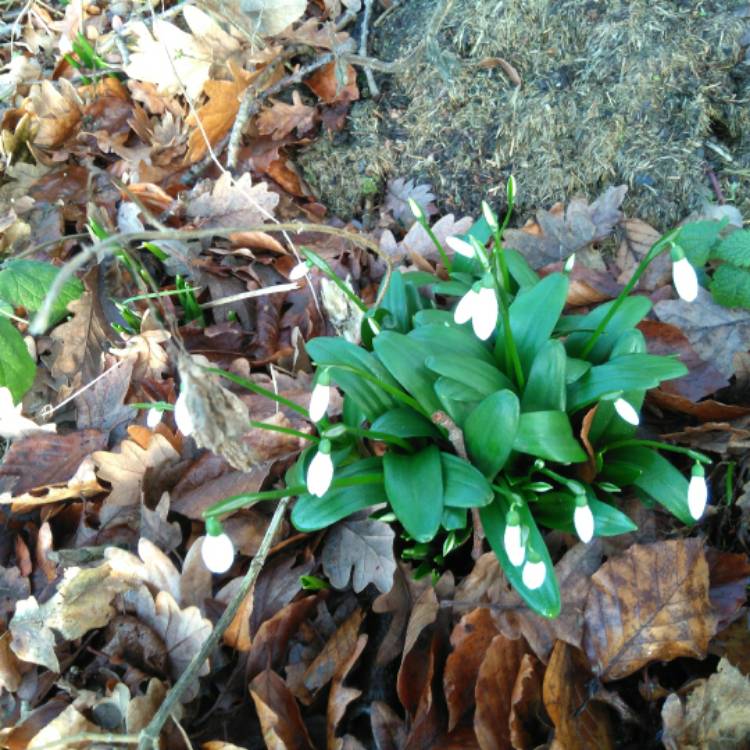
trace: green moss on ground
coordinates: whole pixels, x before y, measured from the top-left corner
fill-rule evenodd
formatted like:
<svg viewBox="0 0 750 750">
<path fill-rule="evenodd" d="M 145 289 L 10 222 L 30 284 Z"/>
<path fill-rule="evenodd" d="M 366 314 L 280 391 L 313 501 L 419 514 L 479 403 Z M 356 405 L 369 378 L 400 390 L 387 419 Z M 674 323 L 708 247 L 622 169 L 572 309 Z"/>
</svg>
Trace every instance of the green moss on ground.
<svg viewBox="0 0 750 750">
<path fill-rule="evenodd" d="M 580 193 L 594 198 L 606 186 L 625 182 L 630 188 L 625 210 L 665 228 L 714 197 L 704 170 L 707 164 L 716 172 L 725 193 L 747 217 L 750 213 L 750 66 L 743 61 L 750 35 L 749 3 L 737 1 L 599 0 L 456 0 L 442 27 L 437 46 L 395 76 L 377 75 L 384 93 L 377 102 L 365 99 L 354 106 L 345 132 L 320 139 L 297 157 L 305 175 L 334 214 L 347 218 L 359 213 L 364 179 L 414 178 L 431 183 L 443 210 L 476 213 L 482 197 L 499 193 L 511 170 L 520 184 L 521 214 Z M 383 60 L 397 59 L 418 43 L 437 4 L 436 0 L 410 0 L 388 15 L 372 36 L 372 53 Z M 500 67 L 482 67 L 500 57 L 517 69 L 523 84 L 516 87 Z"/>
</svg>

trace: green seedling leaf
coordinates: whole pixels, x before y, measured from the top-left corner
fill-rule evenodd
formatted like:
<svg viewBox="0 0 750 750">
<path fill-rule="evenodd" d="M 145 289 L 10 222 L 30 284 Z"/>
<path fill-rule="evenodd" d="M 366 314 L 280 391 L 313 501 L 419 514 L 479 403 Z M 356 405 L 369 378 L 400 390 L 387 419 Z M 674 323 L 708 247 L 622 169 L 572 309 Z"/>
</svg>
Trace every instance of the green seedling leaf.
<svg viewBox="0 0 750 750">
<path fill-rule="evenodd" d="M 564 346 L 559 340 L 548 340 L 542 346 L 533 361 L 523 395 L 521 405 L 524 412 L 553 410 L 558 411 L 566 411 L 566 380 L 567 358 Z"/>
<path fill-rule="evenodd" d="M 496 494 L 493 503 L 480 510 L 480 516 L 487 540 L 495 553 L 510 583 L 518 592 L 524 601 L 537 613 L 548 618 L 554 618 L 559 615 L 561 607 L 560 593 L 552 562 L 545 543 L 526 503 L 517 508 L 521 522 L 529 531 L 528 545 L 539 555 L 546 567 L 546 577 L 541 587 L 532 591 L 525 587 L 522 578 L 522 566 L 516 567 L 511 564 L 505 552 L 504 544 L 505 518 L 510 505 L 500 494 Z"/>
<path fill-rule="evenodd" d="M 711 260 L 719 260 L 737 267 L 750 268 L 750 230 L 738 230 L 733 232 L 723 239 L 713 250 L 710 254 Z"/>
<path fill-rule="evenodd" d="M 30 312 L 38 312 L 59 271 L 58 268 L 48 263 L 30 260 L 13 260 L 8 262 L 0 272 L 0 298 L 14 306 L 21 306 Z M 79 298 L 84 290 L 83 284 L 77 279 L 70 279 L 63 287 L 52 308 L 50 315 L 50 326 L 54 325 L 68 315 L 67 307 L 69 303 Z"/>
<path fill-rule="evenodd" d="M 663 381 L 683 376 L 687 373 L 687 368 L 676 358 L 645 354 L 628 354 L 611 360 L 604 364 L 593 367 L 580 379 L 568 387 L 568 411 L 572 413 L 607 396 L 619 395 L 623 391 L 638 391 L 656 387 Z"/>
<path fill-rule="evenodd" d="M 422 343 L 410 337 L 391 331 L 384 331 L 376 337 L 372 345 L 378 357 L 388 371 L 416 400 L 430 415 L 442 408 L 433 388 L 436 377 L 426 367 L 425 362 L 430 354 L 430 349 Z"/>
<path fill-rule="evenodd" d="M 540 497 L 534 505 L 534 515 L 537 522 L 543 526 L 574 534 L 575 530 L 573 520 L 576 503 L 576 499 L 571 493 L 561 492 L 553 492 Z M 629 517 L 613 506 L 608 503 L 601 501 L 589 494 L 588 501 L 595 523 L 595 536 L 615 536 L 635 531 L 638 527 Z"/>
<path fill-rule="evenodd" d="M 530 288 L 521 290 L 509 307 L 510 326 L 524 373 L 528 375 L 531 365 L 539 350 L 549 339 L 557 324 L 565 304 L 568 288 L 568 277 L 559 273 L 552 273 Z M 501 362 L 505 352 L 504 333 L 501 329 L 495 347 L 495 356 Z"/>
<path fill-rule="evenodd" d="M 500 390 L 486 397 L 467 417 L 464 427 L 464 436 L 469 457 L 485 476 L 492 480 L 505 464 L 512 450 L 519 424 L 520 406 L 518 398 L 511 390 Z"/>
<path fill-rule="evenodd" d="M 0 387 L 8 387 L 15 403 L 19 402 L 32 385 L 35 377 L 36 366 L 34 361 L 29 354 L 22 336 L 6 317 L 0 317 Z"/>
<path fill-rule="evenodd" d="M 595 364 L 603 362 L 609 357 L 616 342 L 624 331 L 634 328 L 648 313 L 651 308 L 651 301 L 642 295 L 625 299 L 604 330 L 587 356 L 587 360 Z M 566 338 L 566 347 L 568 354 L 572 357 L 579 357 L 595 329 L 607 314 L 616 301 L 614 300 L 596 308 L 589 314 L 580 318 L 574 318 L 570 321 L 566 321 L 566 326 L 572 322 L 578 330 Z"/>
<path fill-rule="evenodd" d="M 513 450 L 537 457 L 562 463 L 573 463 L 585 461 L 586 455 L 583 449 L 574 436 L 568 415 L 564 412 L 558 411 L 540 411 L 521 414 L 516 434 L 513 443 Z"/>
<path fill-rule="evenodd" d="M 434 538 L 440 526 L 444 509 L 442 469 L 440 453 L 436 446 L 431 445 L 414 454 L 399 454 L 388 451 L 383 458 L 385 488 L 389 501 L 400 522 L 411 537 L 418 542 L 427 542 Z"/>
<path fill-rule="evenodd" d="M 510 381 L 496 366 L 485 361 L 471 357 L 450 354 L 446 355 L 430 356 L 426 361 L 427 367 L 433 372 L 461 383 L 483 398 L 493 392 L 504 389 L 513 389 Z"/>
<path fill-rule="evenodd" d="M 715 301 L 721 305 L 732 308 L 737 307 L 750 308 L 750 271 L 730 265 L 721 265 L 715 272 L 710 284 L 710 289 Z"/>
<path fill-rule="evenodd" d="M 399 407 L 383 414 L 371 424 L 372 431 L 380 432 L 403 438 L 416 438 L 420 437 L 439 438 L 441 434 L 432 423 L 419 413 L 407 407 Z"/>
<path fill-rule="evenodd" d="M 326 581 L 314 575 L 304 575 L 300 577 L 300 585 L 304 591 L 314 591 L 327 590 L 331 588 L 330 584 Z"/>
<path fill-rule="evenodd" d="M 444 494 L 443 502 L 446 507 L 463 508 L 481 507 L 492 502 L 493 492 L 489 483 L 481 473 L 475 467 L 465 460 L 453 454 L 442 452 L 440 456 L 442 467 Z"/>
<path fill-rule="evenodd" d="M 417 326 L 409 333 L 408 338 L 425 346 L 430 354 L 439 351 L 448 351 L 457 356 L 464 356 L 481 360 L 494 365 L 494 360 L 491 352 L 482 342 L 467 329 L 455 325 L 452 321 L 452 313 L 447 313 L 450 319 L 449 324 L 432 323 Z M 423 311 L 415 316 L 415 320 L 421 320 L 422 316 L 439 311 Z"/>
</svg>

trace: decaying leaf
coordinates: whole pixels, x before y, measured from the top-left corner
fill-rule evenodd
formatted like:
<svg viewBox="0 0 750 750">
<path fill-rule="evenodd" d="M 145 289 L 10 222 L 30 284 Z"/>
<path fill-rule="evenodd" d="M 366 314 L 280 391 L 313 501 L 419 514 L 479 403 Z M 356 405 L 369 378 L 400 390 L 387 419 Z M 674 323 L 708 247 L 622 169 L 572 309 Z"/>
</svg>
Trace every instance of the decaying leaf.
<svg viewBox="0 0 750 750">
<path fill-rule="evenodd" d="M 318 110 L 313 107 L 307 106 L 302 102 L 299 92 L 295 90 L 292 94 L 292 105 L 284 102 L 271 100 L 272 106 L 261 113 L 257 119 L 257 127 L 261 134 L 270 135 L 276 141 L 284 138 L 296 129 L 298 138 L 313 127 Z"/>
<path fill-rule="evenodd" d="M 699 683 L 690 693 L 684 706 L 680 697 L 674 693 L 667 698 L 662 709 L 662 719 L 664 724 L 663 741 L 667 750 L 700 750 L 717 748 L 746 748 L 750 731 L 750 680 L 723 658 L 715 674 Z"/>
<path fill-rule="evenodd" d="M 586 631 L 584 637 L 585 650 L 599 677 L 604 680 L 614 680 L 627 676 L 652 660 L 668 661 L 679 656 L 704 657 L 710 640 L 716 629 L 716 618 L 710 605 L 708 568 L 701 539 L 693 538 L 685 540 L 668 540 L 646 545 L 633 545 L 621 556 L 610 559 L 593 575 L 585 612 Z"/>
<path fill-rule="evenodd" d="M 90 740 L 83 740 L 75 742 L 65 742 L 61 744 L 61 741 L 78 734 L 87 733 L 100 734 L 102 729 L 90 721 L 74 706 L 70 705 L 58 716 L 32 738 L 27 746 L 31 750 L 40 750 L 51 745 L 69 750 L 82 749 L 90 745 Z"/>
<path fill-rule="evenodd" d="M 397 178 L 388 182 L 386 189 L 385 209 L 391 212 L 394 218 L 401 222 L 406 226 L 411 226 L 415 220 L 408 202 L 411 198 L 419 205 L 427 216 L 434 214 L 437 210 L 432 202 L 435 198 L 430 185 L 426 184 L 416 185 L 414 180 L 407 180 L 403 178 Z"/>
<path fill-rule="evenodd" d="M 241 6 L 243 13 L 248 15 L 255 32 L 264 36 L 272 36 L 280 33 L 287 27 L 301 18 L 305 11 L 307 6 L 306 0 L 243 0 Z"/>
<path fill-rule="evenodd" d="M 350 582 L 355 592 L 359 593 L 372 582 L 383 594 L 391 590 L 396 564 L 393 551 L 394 532 L 388 524 L 367 518 L 366 515 L 359 514 L 337 524 L 328 534 L 321 555 L 321 560 L 324 571 L 333 586 L 344 589 Z"/>
<path fill-rule="evenodd" d="M 59 147 L 73 134 L 82 116 L 82 103 L 73 85 L 66 79 L 62 78 L 57 81 L 59 87 L 59 91 L 52 82 L 45 80 L 39 85 L 32 87 L 29 98 L 29 106 L 35 114 L 38 127 L 32 141 L 38 146 L 51 149 Z"/>
<path fill-rule="evenodd" d="M 354 649 L 358 638 L 358 633 L 364 616 L 361 610 L 357 609 L 336 631 L 326 644 L 320 654 L 315 658 L 306 671 L 304 682 L 308 690 L 312 692 L 317 690 L 326 685 L 341 668 L 342 664 L 347 660 Z"/>
<path fill-rule="evenodd" d="M 367 643 L 369 637 L 365 634 L 361 634 L 357 639 L 348 657 L 340 664 L 333 678 L 328 698 L 327 717 L 327 745 L 334 750 L 354 750 L 354 746 L 344 738 L 336 738 L 336 730 L 345 713 L 347 706 L 362 695 L 361 690 L 344 686 L 344 682 L 359 658 Z"/>
<path fill-rule="evenodd" d="M 31 663 L 41 665 L 54 672 L 60 672 L 59 662 L 55 653 L 55 640 L 54 635 L 50 629 L 46 627 L 46 613 L 39 605 L 35 597 L 31 596 L 27 599 L 18 601 L 15 614 L 9 626 L 12 637 L 11 649 L 19 659 Z"/>
</svg>

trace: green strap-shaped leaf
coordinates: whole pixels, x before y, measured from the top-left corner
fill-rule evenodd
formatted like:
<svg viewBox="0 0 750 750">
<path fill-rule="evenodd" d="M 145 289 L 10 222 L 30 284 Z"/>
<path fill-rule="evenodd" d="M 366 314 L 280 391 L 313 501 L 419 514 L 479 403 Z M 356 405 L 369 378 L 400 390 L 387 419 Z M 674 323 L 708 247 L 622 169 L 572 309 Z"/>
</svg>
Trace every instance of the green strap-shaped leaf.
<svg viewBox="0 0 750 750">
<path fill-rule="evenodd" d="M 378 358 L 396 380 L 404 387 L 430 415 L 442 408 L 433 388 L 436 377 L 425 365 L 425 361 L 431 352 L 424 344 L 402 334 L 391 331 L 384 331 L 374 339 L 373 346 Z"/>
<path fill-rule="evenodd" d="M 492 479 L 505 464 L 513 448 L 519 424 L 520 406 L 517 396 L 511 390 L 500 390 L 486 397 L 468 416 L 464 425 L 464 436 L 468 454 L 472 461 L 486 477 Z"/>
<path fill-rule="evenodd" d="M 522 413 L 519 422 L 513 443 L 513 450 L 530 455 L 549 460 L 565 463 L 573 463 L 585 461 L 586 455 L 582 447 L 574 437 L 569 419 L 565 412 L 557 411 L 541 411 L 537 412 Z"/>
<path fill-rule="evenodd" d="M 465 529 L 467 522 L 467 510 L 463 508 L 446 507 L 444 509 L 441 524 L 442 528 L 447 531 Z"/>
<path fill-rule="evenodd" d="M 552 410 L 565 411 L 566 407 L 566 378 L 567 356 L 562 342 L 551 339 L 544 343 L 537 354 L 532 364 L 521 402 L 523 412 Z"/>
<path fill-rule="evenodd" d="M 552 562 L 544 540 L 526 504 L 522 504 L 518 509 L 521 523 L 529 530 L 528 545 L 539 555 L 546 567 L 546 576 L 542 586 L 534 590 L 526 589 L 522 579 L 522 566 L 516 567 L 511 564 L 505 552 L 504 545 L 505 517 L 509 507 L 505 498 L 497 493 L 492 504 L 480 510 L 481 521 L 487 540 L 495 553 L 509 581 L 532 610 L 547 618 L 554 618 L 559 615 L 561 607 L 560 593 Z"/>
<path fill-rule="evenodd" d="M 538 496 L 538 500 L 534 505 L 534 516 L 538 523 L 547 527 L 571 533 L 575 533 L 573 518 L 576 505 L 576 499 L 572 494 L 564 492 L 551 492 Z M 595 536 L 615 536 L 631 532 L 637 529 L 637 525 L 625 514 L 613 506 L 594 497 L 589 494 L 588 501 L 595 523 Z"/>
<path fill-rule="evenodd" d="M 481 394 L 465 387 L 457 381 L 447 378 L 440 377 L 435 384 L 434 389 L 442 408 L 448 415 L 460 428 L 464 427 L 465 422 L 469 415 L 482 399 Z"/>
<path fill-rule="evenodd" d="M 414 454 L 399 454 L 389 451 L 383 458 L 385 489 L 392 508 L 398 519 L 410 536 L 418 542 L 427 542 L 433 539 L 439 528 L 443 514 L 443 484 L 440 452 L 436 446 L 431 445 Z"/>
<path fill-rule="evenodd" d="M 447 324 L 432 323 L 414 328 L 408 335 L 409 340 L 417 341 L 426 347 L 430 355 L 440 351 L 448 351 L 455 355 L 469 357 L 482 360 L 490 364 L 494 364 L 493 356 L 489 349 L 467 329 L 457 326 L 451 322 Z M 420 319 L 423 313 L 419 313 L 414 319 Z M 427 313 L 433 311 L 423 311 Z"/>
<path fill-rule="evenodd" d="M 7 387 L 11 392 L 14 402 L 19 402 L 27 391 L 31 388 L 35 378 L 36 366 L 27 349 L 22 336 L 7 318 L 0 316 L 0 387 Z"/>
<path fill-rule="evenodd" d="M 399 407 L 383 414 L 371 424 L 371 429 L 376 432 L 387 433 L 397 437 L 406 438 L 428 437 L 439 438 L 440 434 L 436 427 L 422 415 L 408 407 Z"/>
<path fill-rule="evenodd" d="M 511 381 L 493 364 L 472 357 L 450 354 L 427 357 L 426 364 L 430 370 L 440 375 L 454 380 L 473 390 L 483 398 L 493 392 L 504 389 L 512 389 Z"/>
<path fill-rule="evenodd" d="M 442 465 L 444 492 L 444 506 L 449 507 L 464 508 L 481 507 L 491 503 L 493 496 L 493 489 L 480 471 L 467 461 L 453 454 L 442 452 L 440 456 Z"/>
<path fill-rule="evenodd" d="M 627 354 L 611 360 L 604 364 L 593 367 L 580 379 L 568 387 L 568 411 L 572 413 L 607 396 L 613 396 L 624 391 L 643 390 L 656 387 L 663 381 L 683 376 L 687 373 L 687 369 L 679 360 L 663 356 L 644 354 Z"/>
</svg>

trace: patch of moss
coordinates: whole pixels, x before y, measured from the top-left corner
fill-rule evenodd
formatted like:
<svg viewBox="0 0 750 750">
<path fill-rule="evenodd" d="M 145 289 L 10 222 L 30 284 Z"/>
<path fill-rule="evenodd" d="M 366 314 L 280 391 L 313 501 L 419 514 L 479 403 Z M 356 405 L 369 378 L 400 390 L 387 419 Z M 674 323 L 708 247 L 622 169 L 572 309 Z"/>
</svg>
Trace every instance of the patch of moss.
<svg viewBox="0 0 750 750">
<path fill-rule="evenodd" d="M 395 76 L 379 76 L 384 95 L 376 102 L 367 99 L 354 106 L 346 130 L 330 139 L 321 138 L 298 157 L 302 170 L 334 214 L 347 218 L 359 212 L 363 179 L 413 178 L 431 183 L 443 210 L 477 214 L 481 198 L 501 194 L 511 170 L 518 179 L 521 214 L 580 193 L 594 198 L 608 185 L 626 183 L 630 187 L 625 210 L 665 228 L 713 197 L 704 171 L 707 165 L 715 171 L 728 198 L 734 198 L 743 214 L 750 215 L 750 66 L 743 62 L 742 36 L 750 26 L 742 0 L 691 2 L 683 0 L 456 0 L 442 27 L 436 45 Z M 412 0 L 393 11 L 372 37 L 373 54 L 384 60 L 400 58 L 417 43 L 438 3 L 434 0 Z M 517 69 L 523 84 L 515 87 L 500 66 L 486 67 L 499 57 Z"/>
</svg>

